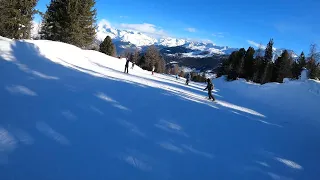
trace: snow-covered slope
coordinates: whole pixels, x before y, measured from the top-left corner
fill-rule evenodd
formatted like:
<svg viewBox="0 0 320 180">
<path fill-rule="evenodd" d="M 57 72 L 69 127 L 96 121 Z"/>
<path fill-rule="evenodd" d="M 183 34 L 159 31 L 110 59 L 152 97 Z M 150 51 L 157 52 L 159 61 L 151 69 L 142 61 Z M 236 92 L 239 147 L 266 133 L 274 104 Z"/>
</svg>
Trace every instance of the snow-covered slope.
<svg viewBox="0 0 320 180">
<path fill-rule="evenodd" d="M 0 172 L 0 180 L 47 179 L 142 179 L 242 179 L 251 180 L 300 179 L 317 180 L 320 175 L 318 169 L 320 141 L 319 102 L 320 98 L 319 81 L 294 81 L 282 84 L 255 85 L 239 81 L 228 83 L 219 78 L 214 80 L 216 103 L 206 100 L 207 93 L 202 91 L 206 85 L 191 82 L 190 86 L 185 86 L 183 78 L 177 80 L 171 76 L 159 74 L 152 75 L 136 66 L 127 74 L 123 73 L 125 60 L 113 58 L 95 51 L 86 51 L 67 44 L 49 41 L 14 41 L 4 38 L 0 38 Z"/>
</svg>

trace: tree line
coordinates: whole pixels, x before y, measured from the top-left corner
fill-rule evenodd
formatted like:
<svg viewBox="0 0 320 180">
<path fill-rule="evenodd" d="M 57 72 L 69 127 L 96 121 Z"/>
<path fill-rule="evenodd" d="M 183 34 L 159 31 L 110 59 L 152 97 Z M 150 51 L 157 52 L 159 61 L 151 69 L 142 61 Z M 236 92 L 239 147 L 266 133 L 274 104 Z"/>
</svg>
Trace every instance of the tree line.
<svg viewBox="0 0 320 180">
<path fill-rule="evenodd" d="M 151 71 L 155 66 L 155 72 L 162 73 L 166 72 L 165 71 L 165 61 L 161 55 L 160 54 L 159 50 L 154 45 L 150 45 L 145 52 L 142 52 L 137 49 L 133 52 L 128 51 L 130 50 L 125 51 L 122 57 L 126 58 L 133 63 L 139 66 L 143 69 Z M 116 50 L 115 46 L 112 41 L 112 40 L 108 35 L 100 45 L 99 50 L 99 51 L 106 54 L 110 56 L 116 57 Z"/>
<path fill-rule="evenodd" d="M 30 39 L 31 37 L 32 21 L 35 14 L 39 14 L 42 16 L 42 20 L 40 34 L 40 38 L 48 40 L 58 41 L 70 44 L 75 45 L 81 48 L 87 48 L 92 45 L 95 39 L 96 31 L 96 17 L 95 0 L 51 0 L 45 13 L 42 13 L 35 9 L 38 0 L 0 0 L 0 36 L 2 36 L 13 39 Z"/>
<path fill-rule="evenodd" d="M 0 36 L 1 36 L 13 39 L 30 39 L 31 35 L 32 23 L 34 13 L 35 15 L 38 11 L 34 9 L 36 5 L 38 1 L 39 0 L 0 0 Z"/>
<path fill-rule="evenodd" d="M 232 52 L 228 58 L 224 60 L 218 72 L 218 77 L 226 75 L 227 80 L 235 80 L 239 78 L 243 78 L 248 81 L 252 81 L 257 83 L 264 84 L 270 82 L 277 82 L 282 83 L 284 78 L 298 79 L 304 67 L 309 70 L 309 78 L 314 79 L 320 79 L 320 65 L 318 61 L 319 55 L 317 52 L 315 43 L 310 46 L 310 52 L 308 57 L 305 56 L 304 52 L 301 52 L 300 56 L 295 60 L 290 53 L 285 49 L 280 56 L 274 59 L 273 51 L 274 47 L 273 46 L 274 42 L 272 38 L 267 45 L 263 56 L 261 47 L 256 51 L 253 47 L 249 47 L 246 51 L 243 47 L 237 51 Z"/>
</svg>

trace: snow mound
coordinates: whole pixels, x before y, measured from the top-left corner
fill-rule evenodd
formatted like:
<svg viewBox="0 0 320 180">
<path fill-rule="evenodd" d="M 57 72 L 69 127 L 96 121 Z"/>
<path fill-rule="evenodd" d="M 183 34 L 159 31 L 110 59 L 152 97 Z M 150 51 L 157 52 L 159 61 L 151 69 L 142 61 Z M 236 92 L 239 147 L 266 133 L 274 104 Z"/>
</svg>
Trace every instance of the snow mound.
<svg viewBox="0 0 320 180">
<path fill-rule="evenodd" d="M 268 83 L 263 85 L 247 82 L 243 79 L 242 79 L 228 83 L 225 83 L 224 77 L 213 80 L 215 81 L 213 82 L 219 86 L 223 86 L 251 99 L 266 104 L 271 107 L 279 109 L 285 111 L 290 112 L 295 115 L 308 119 L 319 121 L 318 115 L 320 115 L 317 111 L 319 103 L 320 97 L 320 82 L 313 80 L 285 80 L 283 84 L 275 83 Z"/>
</svg>

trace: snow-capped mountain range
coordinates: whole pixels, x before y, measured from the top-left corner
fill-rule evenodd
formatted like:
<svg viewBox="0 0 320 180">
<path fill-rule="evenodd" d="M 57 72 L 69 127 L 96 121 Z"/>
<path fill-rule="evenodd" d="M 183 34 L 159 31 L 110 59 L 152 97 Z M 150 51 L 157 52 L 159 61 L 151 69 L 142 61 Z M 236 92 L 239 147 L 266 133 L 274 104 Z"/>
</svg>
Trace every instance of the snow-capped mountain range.
<svg viewBox="0 0 320 180">
<path fill-rule="evenodd" d="M 147 35 L 143 33 L 131 30 L 122 30 L 111 27 L 108 23 L 100 22 L 97 29 L 97 40 L 101 42 L 106 36 L 110 36 L 114 42 L 124 42 L 128 43 L 133 46 L 140 48 L 147 46 L 154 45 L 165 47 L 175 47 L 180 46 L 185 48 L 187 52 L 181 54 L 184 56 L 193 57 L 191 56 L 198 57 L 203 57 L 210 56 L 214 54 L 222 55 L 225 54 L 229 54 L 235 50 L 238 50 L 235 48 L 231 48 L 227 46 L 218 46 L 210 42 L 206 42 L 194 41 L 186 39 L 181 39 L 169 37 L 163 38 L 155 38 Z M 173 55 L 173 53 L 168 50 L 167 53 L 169 55 Z M 126 47 L 121 47 L 124 48 Z"/>
<path fill-rule="evenodd" d="M 106 21 L 102 21 L 98 24 L 97 33 L 97 40 L 100 42 L 104 40 L 106 36 L 110 36 L 113 40 L 118 48 L 125 49 L 129 47 L 138 48 L 140 49 L 144 47 L 152 45 L 156 45 L 162 48 L 162 53 L 168 56 L 189 57 L 194 57 L 198 58 L 209 57 L 213 55 L 228 55 L 240 48 L 233 48 L 226 46 L 220 46 L 216 45 L 211 42 L 196 41 L 185 39 L 180 39 L 171 37 L 161 38 L 155 38 L 143 33 L 137 31 L 129 30 L 122 30 L 111 27 Z M 274 48 L 274 59 L 281 55 L 284 49 L 278 49 Z M 291 50 L 288 50 L 294 58 L 298 56 Z M 179 48 L 178 52 L 176 47 L 180 47 Z M 262 50 L 263 55 L 265 50 Z"/>
</svg>

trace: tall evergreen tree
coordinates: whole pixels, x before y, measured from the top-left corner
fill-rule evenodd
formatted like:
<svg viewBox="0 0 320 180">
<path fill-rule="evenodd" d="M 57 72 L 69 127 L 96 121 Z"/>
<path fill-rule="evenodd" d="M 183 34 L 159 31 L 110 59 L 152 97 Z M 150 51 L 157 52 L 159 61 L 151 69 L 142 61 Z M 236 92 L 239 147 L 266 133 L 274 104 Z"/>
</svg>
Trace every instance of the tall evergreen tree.
<svg viewBox="0 0 320 180">
<path fill-rule="evenodd" d="M 232 68 L 231 65 L 232 54 L 236 53 L 234 52 L 232 52 L 231 55 L 228 56 L 230 57 L 223 59 L 221 66 L 219 67 L 217 77 L 221 77 L 223 75 L 228 75 Z"/>
<path fill-rule="evenodd" d="M 275 81 L 281 83 L 282 83 L 284 78 L 292 77 L 291 76 L 291 58 L 287 50 L 284 50 L 280 57 L 276 60 L 274 64 L 273 77 L 273 81 Z"/>
<path fill-rule="evenodd" d="M 237 73 L 237 77 L 242 78 L 244 78 L 244 60 L 246 52 L 247 51 L 243 48 L 242 48 L 237 52 L 237 56 L 234 63 L 236 72 Z"/>
<path fill-rule="evenodd" d="M 264 73 L 265 68 L 263 62 L 264 64 L 264 58 L 261 56 L 257 56 L 255 59 L 253 67 L 254 71 L 253 77 L 253 81 L 257 83 L 261 83 L 262 79 L 263 71 Z"/>
<path fill-rule="evenodd" d="M 265 69 L 264 63 L 263 50 L 263 46 L 264 45 L 260 44 L 258 49 L 256 53 L 256 56 L 254 61 L 253 70 L 254 71 L 252 80 L 257 83 L 261 83 L 262 76 Z"/>
<path fill-rule="evenodd" d="M 299 79 L 299 77 L 301 73 L 299 65 L 297 61 L 293 61 L 291 69 L 292 77 L 292 79 Z"/>
<path fill-rule="evenodd" d="M 231 54 L 227 60 L 224 65 L 225 66 L 225 70 L 227 77 L 228 82 L 230 80 L 236 80 L 238 76 L 237 73 L 237 65 L 238 51 L 235 51 L 231 53 Z"/>
<path fill-rule="evenodd" d="M 8 38 L 21 39 L 29 39 L 31 36 L 31 32 L 33 15 L 37 12 L 35 9 L 36 3 L 37 5 L 38 0 L 3 0 L 1 1 L 0 2 L 0 36 L 3 36 Z"/>
<path fill-rule="evenodd" d="M 265 50 L 265 53 L 264 57 L 266 60 L 267 61 L 272 61 L 273 57 L 273 47 L 274 43 L 273 39 L 270 39 L 269 44 L 268 42 L 267 46 Z"/>
<path fill-rule="evenodd" d="M 254 72 L 254 57 L 255 51 L 253 47 L 249 47 L 246 52 L 244 60 L 244 77 L 248 80 L 252 80 Z"/>
<path fill-rule="evenodd" d="M 305 67 L 306 65 L 306 59 L 304 53 L 305 52 L 301 52 L 301 53 L 298 59 L 298 63 L 301 68 Z"/>
<path fill-rule="evenodd" d="M 110 56 L 116 57 L 116 50 L 114 44 L 112 42 L 112 38 L 111 40 L 110 36 L 107 36 L 104 40 L 100 45 L 100 47 L 99 51 L 106 54 Z M 127 58 L 129 58 L 128 56 Z"/>
<path fill-rule="evenodd" d="M 298 58 L 298 60 L 293 62 L 292 67 L 292 75 L 293 79 L 298 79 L 301 74 L 302 68 L 306 67 L 306 61 L 305 56 L 303 51 Z"/>
<path fill-rule="evenodd" d="M 79 47 L 84 48 L 92 44 L 95 38 L 96 18 L 95 0 L 52 0 L 44 16 L 41 33 L 41 38 L 50 40 L 59 41 L 75 45 Z"/>
<path fill-rule="evenodd" d="M 264 69 L 264 71 L 263 75 L 261 79 L 261 84 L 264 84 L 270 82 L 272 78 L 274 67 L 274 63 L 272 61 L 268 61 Z"/>
<path fill-rule="evenodd" d="M 263 64 L 264 71 L 261 79 L 261 83 L 264 84 L 270 81 L 272 77 L 273 65 L 272 59 L 273 61 L 273 46 L 274 44 L 273 39 L 270 39 L 269 43 L 268 43 L 266 48 L 265 50 L 265 54 Z"/>
<path fill-rule="evenodd" d="M 318 55 L 317 50 L 316 44 L 311 44 L 310 47 L 309 59 L 307 63 L 307 67 L 309 71 L 309 78 L 314 79 L 316 79 L 318 75 L 318 68 L 319 64 L 317 62 Z"/>
<path fill-rule="evenodd" d="M 146 67 L 146 61 L 145 54 L 141 56 L 140 57 L 138 62 L 140 62 L 136 64 L 143 68 Z"/>
<path fill-rule="evenodd" d="M 308 60 L 307 67 L 309 71 L 309 78 L 312 79 L 316 79 L 318 75 L 318 65 L 315 60 L 316 59 L 311 59 L 311 58 Z"/>
</svg>

